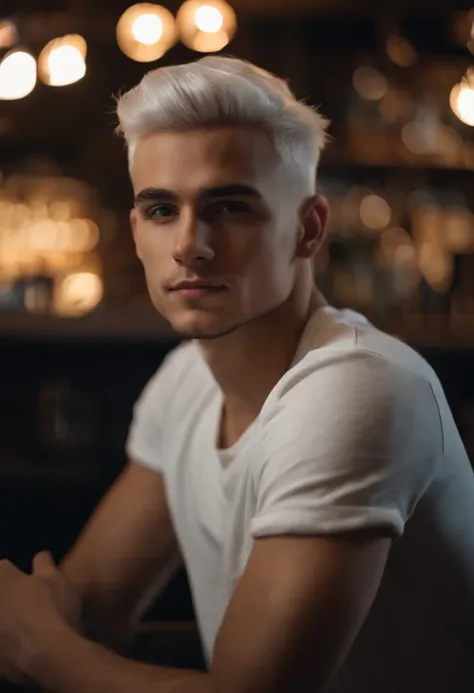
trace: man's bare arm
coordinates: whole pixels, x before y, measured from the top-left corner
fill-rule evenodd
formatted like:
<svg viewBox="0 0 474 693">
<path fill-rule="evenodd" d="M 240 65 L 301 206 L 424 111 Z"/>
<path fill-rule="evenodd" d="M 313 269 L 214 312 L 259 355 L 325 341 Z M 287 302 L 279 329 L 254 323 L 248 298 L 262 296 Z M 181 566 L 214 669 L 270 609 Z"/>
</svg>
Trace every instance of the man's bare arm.
<svg viewBox="0 0 474 693">
<path fill-rule="evenodd" d="M 155 596 L 163 589 L 173 576 L 180 564 L 180 557 L 166 500 L 164 481 L 159 474 L 131 461 L 99 504 L 74 546 L 61 564 L 61 571 L 78 591 L 83 605 L 84 631 L 87 636 L 117 649 L 122 649 L 132 637 L 136 622 Z"/>
<path fill-rule="evenodd" d="M 146 665 L 124 659 L 82 638 L 69 628 L 48 635 L 30 661 L 29 678 L 54 693 L 207 693 L 322 693 L 349 650 L 370 609 L 381 579 L 391 543 L 390 537 L 356 533 L 350 536 L 327 538 L 282 536 L 256 540 L 248 565 L 235 591 L 216 642 L 212 669 L 208 674 Z"/>
<path fill-rule="evenodd" d="M 391 538 L 371 530 L 330 537 L 280 536 L 257 539 L 247 567 L 237 587 L 216 641 L 212 673 L 219 693 L 321 693 L 347 655 L 371 607 L 381 580 L 391 544 Z"/>
</svg>

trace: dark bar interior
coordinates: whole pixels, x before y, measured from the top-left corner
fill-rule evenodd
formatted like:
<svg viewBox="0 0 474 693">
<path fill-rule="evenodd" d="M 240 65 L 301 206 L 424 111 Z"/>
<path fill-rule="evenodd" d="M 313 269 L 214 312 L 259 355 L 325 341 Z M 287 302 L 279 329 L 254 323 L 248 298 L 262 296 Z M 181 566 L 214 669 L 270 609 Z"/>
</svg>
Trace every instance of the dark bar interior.
<svg viewBox="0 0 474 693">
<path fill-rule="evenodd" d="M 6 94 L 0 63 L 0 540 L 0 555 L 28 572 L 34 553 L 49 548 L 58 562 L 66 554 L 95 506 L 125 464 L 124 445 L 136 398 L 178 338 L 150 305 L 141 266 L 135 255 L 128 218 L 132 197 L 123 142 L 115 134 L 114 95 L 134 85 L 152 67 L 190 61 L 203 54 L 178 42 L 156 61 L 138 63 L 123 53 L 117 44 L 116 25 L 129 3 L 119 0 L 16 0 L 0 6 L 0 59 L 19 46 L 37 58 L 51 39 L 77 33 L 87 41 L 86 72 L 81 79 L 65 86 L 51 86 L 38 78 L 36 86 L 22 98 Z M 298 96 L 317 106 L 331 121 L 331 142 L 321 157 L 319 189 L 329 198 L 332 210 L 329 239 L 315 266 L 316 281 L 332 304 L 357 309 L 378 326 L 416 348 L 434 366 L 445 390 L 472 462 L 474 450 L 474 13 L 449 3 L 399 2 L 391 6 L 347 0 L 230 0 L 238 22 L 234 37 L 220 52 L 245 58 L 287 78 Z M 148 613 L 142 628 L 139 656 L 156 661 L 166 659 L 179 666 L 199 666 L 200 654 L 194 639 L 194 614 L 185 574 L 181 573 Z M 175 16 L 181 2 L 163 2 Z"/>
</svg>

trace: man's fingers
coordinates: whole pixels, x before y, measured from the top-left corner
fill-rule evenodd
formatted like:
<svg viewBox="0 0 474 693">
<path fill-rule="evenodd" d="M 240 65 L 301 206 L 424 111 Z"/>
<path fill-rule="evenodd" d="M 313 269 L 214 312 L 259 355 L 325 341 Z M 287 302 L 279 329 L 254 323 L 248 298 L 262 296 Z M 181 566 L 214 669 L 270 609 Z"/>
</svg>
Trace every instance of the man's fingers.
<svg viewBox="0 0 474 693">
<path fill-rule="evenodd" d="M 32 564 L 32 570 L 33 574 L 45 577 L 49 577 L 57 572 L 57 568 L 52 557 L 51 553 L 48 551 L 42 551 L 34 556 Z"/>
<path fill-rule="evenodd" d="M 5 575 L 6 574 L 12 574 L 20 572 L 19 570 L 10 560 L 6 559 L 1 559 L 0 562 L 0 572 Z"/>
</svg>

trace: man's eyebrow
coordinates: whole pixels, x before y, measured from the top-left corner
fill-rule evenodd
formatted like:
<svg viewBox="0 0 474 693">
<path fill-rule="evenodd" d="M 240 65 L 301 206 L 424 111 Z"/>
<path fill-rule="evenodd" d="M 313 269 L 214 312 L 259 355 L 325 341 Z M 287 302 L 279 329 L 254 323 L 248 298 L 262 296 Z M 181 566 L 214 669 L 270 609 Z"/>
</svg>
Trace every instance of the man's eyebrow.
<svg viewBox="0 0 474 693">
<path fill-rule="evenodd" d="M 157 188 L 146 188 L 137 193 L 134 199 L 134 204 L 138 205 L 145 202 L 160 200 L 161 201 L 177 201 L 178 196 L 170 190 Z"/>
<path fill-rule="evenodd" d="M 236 183 L 216 187 L 200 189 L 198 196 L 202 199 L 207 199 L 223 197 L 243 196 L 261 199 L 262 195 L 257 189 L 249 185 L 240 183 Z M 178 199 L 178 195 L 170 190 L 158 188 L 147 188 L 142 190 L 135 196 L 134 201 L 135 205 L 139 205 L 142 203 L 153 201 L 158 201 L 176 202 Z"/>
<path fill-rule="evenodd" d="M 200 193 L 201 198 L 227 197 L 238 196 L 243 196 L 256 198 L 260 199 L 262 196 L 260 192 L 255 188 L 249 185 L 240 183 L 236 183 L 227 185 L 203 189 Z"/>
</svg>

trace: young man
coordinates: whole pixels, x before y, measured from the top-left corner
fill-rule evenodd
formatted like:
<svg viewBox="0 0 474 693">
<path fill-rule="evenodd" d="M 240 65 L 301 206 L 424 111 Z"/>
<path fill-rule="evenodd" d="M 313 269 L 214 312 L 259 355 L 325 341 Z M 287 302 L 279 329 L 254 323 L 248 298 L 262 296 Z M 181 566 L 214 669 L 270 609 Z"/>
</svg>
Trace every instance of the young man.
<svg viewBox="0 0 474 693">
<path fill-rule="evenodd" d="M 427 363 L 410 348 L 376 329 L 360 315 L 330 307 L 313 284 L 312 259 L 324 239 L 328 213 L 327 202 L 315 190 L 316 169 L 327 123 L 319 114 L 295 100 L 284 82 L 245 62 L 216 57 L 153 71 L 118 101 L 118 116 L 127 143 L 135 200 L 130 223 L 153 303 L 186 341 L 169 355 L 138 401 L 128 443 L 129 464 L 58 571 L 45 553 L 35 557 L 32 575 L 25 575 L 5 560 L 0 566 L 0 674 L 14 681 L 29 680 L 54 693 L 237 693 L 471 693 L 474 689 L 474 476 L 439 381 Z M 117 644 L 182 560 L 187 567 L 209 673 L 160 668 L 127 660 L 92 640 Z M 87 638 L 78 627 L 80 607 L 90 627 Z"/>
</svg>

